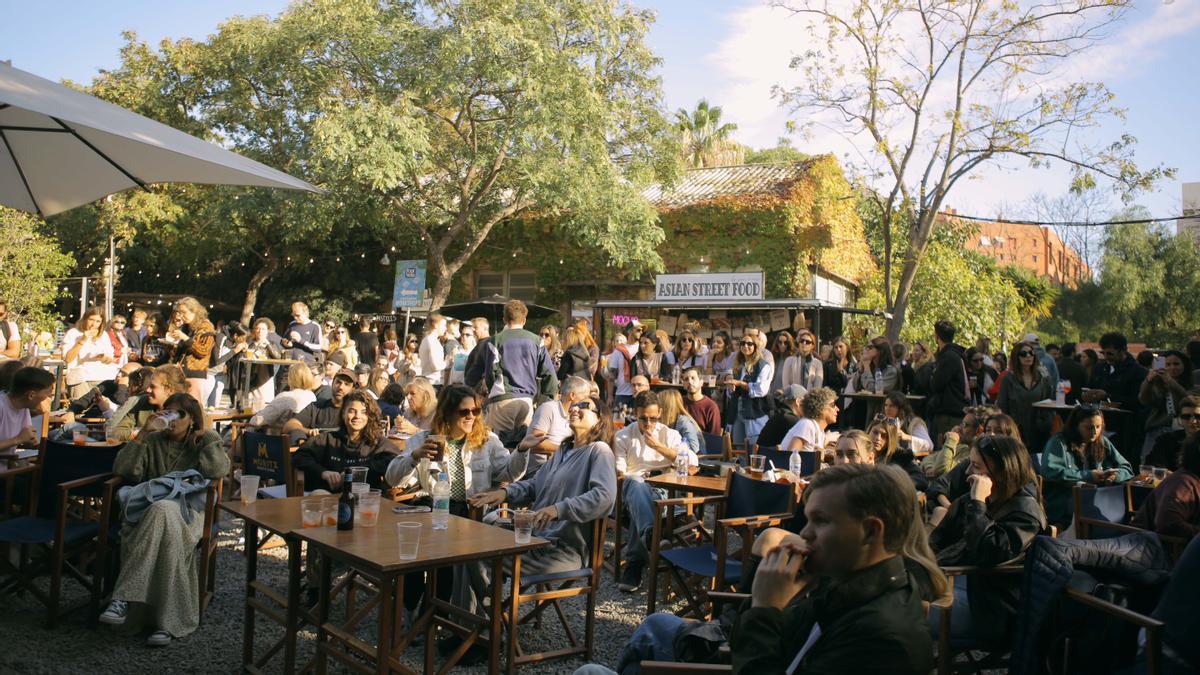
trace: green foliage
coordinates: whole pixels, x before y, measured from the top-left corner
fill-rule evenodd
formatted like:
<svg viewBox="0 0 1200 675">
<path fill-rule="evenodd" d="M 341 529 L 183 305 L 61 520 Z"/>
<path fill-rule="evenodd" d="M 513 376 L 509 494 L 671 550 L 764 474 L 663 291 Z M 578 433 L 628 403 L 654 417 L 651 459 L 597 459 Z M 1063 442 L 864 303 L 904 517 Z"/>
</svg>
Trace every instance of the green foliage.
<svg viewBox="0 0 1200 675">
<path fill-rule="evenodd" d="M 643 43 L 653 15 L 605 0 L 431 0 L 401 5 L 310 1 L 289 11 L 324 12 L 335 6 L 353 17 L 340 41 L 322 57 L 344 75 L 340 88 L 320 102 L 313 147 L 322 170 L 332 181 L 373 195 L 385 213 L 384 232 L 393 237 L 417 236 L 430 261 L 435 306 L 447 299 L 453 279 L 499 224 L 523 215 L 559 218 L 564 241 L 590 244 L 622 267 L 638 272 L 659 269 L 661 262 L 654 250 L 661 237 L 652 208 L 638 195 L 642 183 L 671 176 L 677 152 L 669 126 L 661 114 L 659 83 L 650 74 L 659 61 Z"/>
<path fill-rule="evenodd" d="M 4 231 L 5 244 L 0 249 L 0 299 L 5 302 L 10 316 L 23 330 L 28 327 L 39 331 L 52 329 L 56 319 L 52 311 L 54 302 L 59 297 L 59 280 L 68 275 L 74 261 L 70 255 L 61 251 L 56 241 L 39 232 L 39 218 L 0 206 L 0 229 Z"/>
<path fill-rule="evenodd" d="M 806 161 L 809 156 L 793 147 L 788 137 L 781 137 L 775 147 L 747 151 L 743 160 L 744 164 L 762 164 Z"/>
<path fill-rule="evenodd" d="M 1200 293 L 1200 268 L 1196 264 L 1200 252 L 1194 239 L 1188 236 L 1177 236 L 1164 227 L 1152 224 L 1110 226 L 1105 243 L 1105 250 L 1099 282 L 1082 285 L 1078 290 L 1064 292 L 1055 307 L 1053 319 L 1044 323 L 1049 331 L 1059 332 L 1067 339 L 1095 339 L 1105 331 L 1122 331 L 1132 342 L 1142 342 L 1157 346 L 1178 346 L 1189 340 L 1200 324 L 1200 312 L 1195 301 Z M 1113 219 L 1122 219 L 1136 212 L 1118 215 Z"/>
</svg>

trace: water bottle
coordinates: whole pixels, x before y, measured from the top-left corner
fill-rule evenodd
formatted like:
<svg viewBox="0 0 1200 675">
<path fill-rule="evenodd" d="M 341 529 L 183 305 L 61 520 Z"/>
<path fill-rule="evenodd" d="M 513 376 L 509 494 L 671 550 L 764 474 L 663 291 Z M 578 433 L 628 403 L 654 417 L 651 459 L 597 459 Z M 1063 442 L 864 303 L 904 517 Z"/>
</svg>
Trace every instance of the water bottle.
<svg viewBox="0 0 1200 675">
<path fill-rule="evenodd" d="M 672 384 L 680 385 L 681 374 L 681 370 L 679 364 L 675 364 L 672 369 Z"/>
<path fill-rule="evenodd" d="M 689 470 L 689 463 L 687 454 L 683 452 L 679 452 L 674 462 L 676 475 L 681 478 L 688 476 Z"/>
<path fill-rule="evenodd" d="M 437 530 L 448 530 L 450 499 L 451 489 L 446 472 L 441 472 L 436 483 L 433 488 L 432 529 Z"/>
<path fill-rule="evenodd" d="M 1066 401 L 1065 399 L 1066 393 L 1065 389 L 1064 382 L 1060 380 L 1056 385 L 1055 402 L 1061 405 L 1065 405 Z"/>
<path fill-rule="evenodd" d="M 874 393 L 881 395 L 884 393 L 883 376 L 881 369 L 876 368 L 874 372 Z"/>
<path fill-rule="evenodd" d="M 803 462 L 801 456 L 797 448 L 792 448 L 789 460 L 789 471 L 797 478 L 802 476 Z"/>
</svg>

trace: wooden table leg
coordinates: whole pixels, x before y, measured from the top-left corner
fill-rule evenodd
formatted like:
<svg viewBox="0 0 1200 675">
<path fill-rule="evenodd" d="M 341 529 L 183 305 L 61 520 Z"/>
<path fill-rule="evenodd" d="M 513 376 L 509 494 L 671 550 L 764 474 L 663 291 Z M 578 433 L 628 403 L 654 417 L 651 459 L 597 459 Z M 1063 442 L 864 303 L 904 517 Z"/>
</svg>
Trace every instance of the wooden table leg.
<svg viewBox="0 0 1200 675">
<path fill-rule="evenodd" d="M 425 627 L 424 661 L 424 673 L 434 673 L 434 642 L 436 634 L 436 621 L 434 617 L 434 605 L 437 595 L 437 569 L 432 569 L 426 572 L 425 595 L 423 601 L 425 605 L 425 611 L 430 615 Z"/>
<path fill-rule="evenodd" d="M 378 632 L 378 640 L 376 650 L 376 672 L 380 675 L 387 675 L 392 671 L 391 664 L 393 629 L 393 622 L 395 618 L 395 608 L 394 597 L 396 590 L 396 575 L 384 575 L 379 581 Z"/>
<path fill-rule="evenodd" d="M 498 674 L 499 646 L 502 635 L 500 623 L 501 608 L 503 604 L 503 594 L 504 582 L 502 558 L 494 558 L 492 565 L 492 626 L 491 657 L 489 665 L 489 675 Z M 517 638 L 517 625 L 519 621 L 519 586 L 521 555 L 519 553 L 513 556 L 511 601 L 507 642 L 506 673 L 511 674 L 515 669 Z"/>
<path fill-rule="evenodd" d="M 243 670 L 253 663 L 255 625 L 255 612 L 252 602 L 257 595 L 252 584 L 256 581 L 257 561 L 257 539 L 258 529 L 256 524 L 248 520 L 244 520 L 244 544 L 246 560 L 246 594 L 244 604 L 243 651 Z"/>
<path fill-rule="evenodd" d="M 316 671 L 318 675 L 325 675 L 327 668 L 328 635 L 325 626 L 328 621 L 330 600 L 331 570 L 331 561 L 329 555 L 319 554 L 319 567 L 319 599 L 317 616 L 316 665 Z"/>
<path fill-rule="evenodd" d="M 296 537 L 287 537 L 288 555 L 288 580 L 284 656 L 284 672 L 288 674 L 294 673 L 296 669 L 296 634 L 299 629 L 299 620 L 300 590 L 302 571 L 302 550 L 301 542 Z"/>
</svg>

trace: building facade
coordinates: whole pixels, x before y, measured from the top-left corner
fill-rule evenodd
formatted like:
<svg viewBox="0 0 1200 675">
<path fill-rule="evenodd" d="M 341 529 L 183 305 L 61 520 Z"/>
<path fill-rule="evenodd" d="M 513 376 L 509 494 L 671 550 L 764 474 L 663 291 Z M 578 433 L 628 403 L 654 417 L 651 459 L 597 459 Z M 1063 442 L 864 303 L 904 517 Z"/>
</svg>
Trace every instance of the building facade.
<svg viewBox="0 0 1200 675">
<path fill-rule="evenodd" d="M 1200 244 L 1200 182 L 1182 184 L 1182 215 L 1186 217 L 1177 221 L 1177 234 L 1191 236 Z"/>
<path fill-rule="evenodd" d="M 1089 277 L 1091 273 L 1086 264 L 1072 247 L 1064 243 L 1052 229 L 1042 226 L 1001 222 L 980 222 L 978 226 L 978 233 L 968 238 L 966 245 L 968 249 L 991 257 L 1000 265 L 1014 265 L 1025 269 L 1062 287 L 1076 287 L 1080 281 Z"/>
</svg>

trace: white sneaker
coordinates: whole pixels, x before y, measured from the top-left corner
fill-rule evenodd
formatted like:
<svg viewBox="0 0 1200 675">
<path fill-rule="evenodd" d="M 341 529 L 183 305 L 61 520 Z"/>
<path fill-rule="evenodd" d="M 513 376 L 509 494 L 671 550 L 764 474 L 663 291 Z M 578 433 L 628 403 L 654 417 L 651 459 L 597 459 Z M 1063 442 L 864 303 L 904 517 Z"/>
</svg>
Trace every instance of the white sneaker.
<svg viewBox="0 0 1200 675">
<path fill-rule="evenodd" d="M 114 599 L 100 616 L 99 621 L 106 624 L 113 625 L 122 625 L 126 621 L 128 610 L 127 602 Z"/>
<path fill-rule="evenodd" d="M 157 630 L 150 634 L 146 641 L 146 645 L 152 647 L 160 647 L 169 645 L 173 639 L 173 636 L 168 632 L 164 630 Z"/>
</svg>

